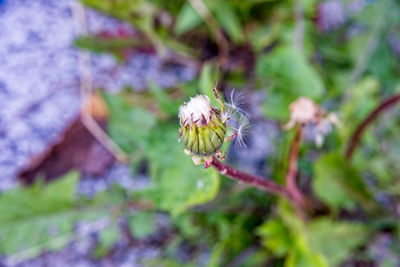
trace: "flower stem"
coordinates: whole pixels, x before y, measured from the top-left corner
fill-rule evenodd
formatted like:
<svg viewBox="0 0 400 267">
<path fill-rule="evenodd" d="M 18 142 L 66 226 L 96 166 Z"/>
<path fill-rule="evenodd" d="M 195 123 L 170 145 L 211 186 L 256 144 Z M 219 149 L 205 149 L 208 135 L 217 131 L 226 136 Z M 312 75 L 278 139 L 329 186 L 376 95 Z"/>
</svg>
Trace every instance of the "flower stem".
<svg viewBox="0 0 400 267">
<path fill-rule="evenodd" d="M 225 164 L 220 161 L 214 157 L 212 159 L 211 166 L 212 166 L 223 175 L 233 179 L 258 188 L 265 191 L 281 196 L 290 200 L 292 199 L 290 192 L 284 187 L 272 181 L 259 176 L 251 175 L 236 169 Z"/>
<path fill-rule="evenodd" d="M 289 165 L 288 170 L 286 176 L 286 187 L 289 192 L 290 192 L 296 203 L 298 203 L 301 205 L 305 204 L 304 203 L 304 197 L 302 193 L 297 186 L 296 181 L 296 177 L 298 169 L 298 154 L 299 148 L 303 133 L 303 125 L 302 127 L 301 125 L 297 127 L 295 136 L 292 143 L 290 150 L 289 159 Z"/>
<path fill-rule="evenodd" d="M 352 156 L 361 139 L 363 133 L 369 125 L 370 124 L 375 120 L 380 113 L 391 107 L 395 104 L 400 101 L 400 94 L 396 94 L 383 101 L 364 119 L 359 125 L 356 130 L 351 137 L 346 150 L 345 155 L 347 159 L 351 159 Z"/>
</svg>

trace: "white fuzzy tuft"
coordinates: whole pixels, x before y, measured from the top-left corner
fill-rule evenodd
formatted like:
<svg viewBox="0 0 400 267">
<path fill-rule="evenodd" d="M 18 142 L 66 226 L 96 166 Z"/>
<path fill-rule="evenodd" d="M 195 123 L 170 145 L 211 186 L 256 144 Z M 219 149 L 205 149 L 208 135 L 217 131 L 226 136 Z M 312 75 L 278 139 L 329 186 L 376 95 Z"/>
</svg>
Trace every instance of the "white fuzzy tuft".
<svg viewBox="0 0 400 267">
<path fill-rule="evenodd" d="M 230 94 L 229 100 L 228 101 L 228 105 L 232 107 L 231 108 L 239 111 L 242 112 L 242 107 L 245 103 L 245 96 L 243 93 L 239 92 L 238 92 L 234 89 L 233 89 Z"/>
<path fill-rule="evenodd" d="M 239 118 L 239 125 L 237 129 L 237 135 L 236 142 L 239 147 L 246 147 L 245 141 L 244 140 L 246 136 L 248 133 L 250 126 L 250 119 L 251 115 L 248 113 L 241 113 L 241 115 Z"/>
<path fill-rule="evenodd" d="M 244 140 L 246 136 L 248 133 L 250 126 L 250 120 L 251 116 L 249 113 L 245 112 L 242 110 L 235 110 L 233 109 L 230 115 L 231 115 L 229 123 L 229 127 L 235 130 L 236 136 L 235 140 L 235 144 L 239 146 L 240 147 L 246 147 L 245 141 Z"/>
<path fill-rule="evenodd" d="M 241 114 L 245 114 L 248 113 L 241 108 L 244 104 L 244 95 L 235 91 L 236 90 L 232 90 L 231 92 L 227 103 L 225 103 L 225 111 L 221 116 L 223 122 L 227 122 L 230 119 L 236 119 L 238 120 L 241 115 Z"/>
<path fill-rule="evenodd" d="M 205 118 L 207 124 L 209 122 L 212 112 L 211 104 L 208 96 L 202 95 L 198 95 L 198 96 L 191 98 L 189 102 L 181 106 L 179 112 L 179 116 L 181 125 L 185 125 L 190 122 L 193 123 L 202 124 L 202 122 Z"/>
</svg>

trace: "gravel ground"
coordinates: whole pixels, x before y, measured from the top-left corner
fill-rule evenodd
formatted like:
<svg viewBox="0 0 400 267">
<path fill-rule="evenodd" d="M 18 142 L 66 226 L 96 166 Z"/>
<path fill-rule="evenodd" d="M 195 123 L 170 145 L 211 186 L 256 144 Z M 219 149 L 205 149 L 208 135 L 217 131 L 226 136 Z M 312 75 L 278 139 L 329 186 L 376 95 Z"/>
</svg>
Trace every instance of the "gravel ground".
<svg viewBox="0 0 400 267">
<path fill-rule="evenodd" d="M 19 170 L 28 164 L 32 156 L 39 154 L 55 141 L 78 114 L 80 102 L 79 90 L 78 51 L 71 45 L 76 36 L 70 6 L 70 0 L 8 0 L 0 2 L 0 151 L 0 192 L 15 187 L 17 183 L 16 176 Z M 161 60 L 153 54 L 137 53 L 122 66 L 118 65 L 112 57 L 107 55 L 92 56 L 91 70 L 95 86 L 111 91 L 116 91 L 125 86 L 130 86 L 136 90 L 143 90 L 149 80 L 156 81 L 161 87 L 169 87 L 181 81 L 193 79 L 195 74 L 193 70 L 177 66 L 165 69 Z M 41 256 L 23 263 L 15 264 L 0 259 L 0 266 L 141 266 L 140 260 L 153 258 L 160 254 L 160 248 L 149 245 L 140 245 L 128 248 L 123 245 L 126 240 L 120 240 L 117 245 L 117 251 L 113 257 L 102 260 L 93 260 L 89 255 L 96 243 L 96 234 L 87 237 L 72 243 L 61 251 L 46 253 Z M 129 167 L 116 164 L 102 177 L 85 177 L 80 183 L 78 192 L 89 196 L 107 189 L 113 182 L 127 189 L 135 189 L 145 187 L 148 181 L 147 177 L 141 176 L 132 179 Z M 93 32 L 111 30 L 123 27 L 129 30 L 129 26 L 92 11 L 87 11 L 88 31 Z"/>
<path fill-rule="evenodd" d="M 0 148 L 2 152 L 0 156 L 0 191 L 9 189 L 16 185 L 15 177 L 18 170 L 26 165 L 32 156 L 43 151 L 49 143 L 53 142 L 73 118 L 77 116 L 79 107 L 78 80 L 78 50 L 72 47 L 75 35 L 69 0 L 38 0 L 34 1 L 14 0 L 3 1 L 0 7 L 0 74 Z M 113 58 L 107 55 L 92 56 L 92 73 L 95 86 L 100 86 L 111 91 L 115 91 L 127 85 L 137 90 L 141 90 L 145 88 L 147 81 L 154 80 L 162 87 L 167 87 L 173 85 L 182 80 L 191 80 L 194 76 L 194 71 L 182 67 L 168 68 L 164 69 L 161 61 L 156 55 L 137 53 L 123 66 L 118 66 Z M 108 17 L 102 16 L 95 12 L 88 10 L 87 15 L 89 31 L 111 30 L 128 26 Z"/>
</svg>

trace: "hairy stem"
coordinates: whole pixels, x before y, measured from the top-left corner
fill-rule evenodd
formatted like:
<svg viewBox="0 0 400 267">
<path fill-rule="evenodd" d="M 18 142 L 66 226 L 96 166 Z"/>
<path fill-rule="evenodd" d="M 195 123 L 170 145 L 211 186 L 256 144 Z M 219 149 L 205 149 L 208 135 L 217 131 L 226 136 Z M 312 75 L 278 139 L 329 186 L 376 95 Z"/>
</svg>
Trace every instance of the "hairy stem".
<svg viewBox="0 0 400 267">
<path fill-rule="evenodd" d="M 220 161 L 214 157 L 212 159 L 211 166 L 212 166 L 223 175 L 233 179 L 258 188 L 265 191 L 281 196 L 290 200 L 292 199 L 290 192 L 284 187 L 270 180 L 268 180 L 262 177 L 258 176 L 251 175 L 236 169 L 225 164 Z"/>
<path fill-rule="evenodd" d="M 286 187 L 287 189 L 291 194 L 295 201 L 301 205 L 304 203 L 304 197 L 302 193 L 298 188 L 296 182 L 296 177 L 298 169 L 298 156 L 299 148 L 303 133 L 303 128 L 302 126 L 298 126 L 294 139 L 291 145 L 289 157 L 289 165 L 288 170 L 286 176 Z"/>
<path fill-rule="evenodd" d="M 400 94 L 399 94 L 392 96 L 382 102 L 363 120 L 356 129 L 356 130 L 351 137 L 346 150 L 345 155 L 347 159 L 351 159 L 352 156 L 361 139 L 363 133 L 370 124 L 377 118 L 379 114 L 392 107 L 398 102 L 400 101 Z"/>
</svg>

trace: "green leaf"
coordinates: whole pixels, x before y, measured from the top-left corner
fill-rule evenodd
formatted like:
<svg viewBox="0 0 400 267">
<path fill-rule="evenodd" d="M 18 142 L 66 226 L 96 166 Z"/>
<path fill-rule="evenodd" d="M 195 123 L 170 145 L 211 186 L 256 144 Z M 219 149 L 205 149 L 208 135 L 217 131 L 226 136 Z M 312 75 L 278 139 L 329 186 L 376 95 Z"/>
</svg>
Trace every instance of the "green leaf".
<svg viewBox="0 0 400 267">
<path fill-rule="evenodd" d="M 278 209 L 278 216 L 280 217 L 268 221 L 263 224 L 257 229 L 258 233 L 261 237 L 263 245 L 268 251 L 272 252 L 274 256 L 285 257 L 285 266 L 295 267 L 299 266 L 310 267 L 324 267 L 328 266 L 326 259 L 319 251 L 314 251 L 310 246 L 307 236 L 307 225 L 295 215 L 286 201 L 280 201 Z"/>
<path fill-rule="evenodd" d="M 47 213 L 59 210 L 59 209 L 72 207 L 75 187 L 79 177 L 78 172 L 73 172 L 43 187 L 40 183 L 28 188 L 22 188 L 22 187 L 3 193 L 0 197 L 0 212 L 2 215 L 0 218 L 0 225 L 4 224 L 24 218 L 29 218 L 29 216 L 41 213 Z M 36 200 L 32 202 L 33 198 Z"/>
<path fill-rule="evenodd" d="M 210 169 L 208 170 L 204 170 L 198 167 L 188 165 L 193 163 L 189 157 L 189 161 L 185 161 L 181 162 L 180 166 L 170 167 L 163 172 L 160 178 L 159 186 L 163 195 L 162 202 L 160 203 L 162 208 L 169 210 L 176 214 L 181 212 L 189 207 L 205 203 L 213 199 L 218 190 L 219 184 L 219 177 L 215 170 Z"/>
<path fill-rule="evenodd" d="M 241 24 L 240 25 L 240 20 L 230 2 L 226 1 L 220 1 L 212 0 L 210 1 L 204 1 L 206 5 L 210 12 L 214 13 L 216 18 L 221 28 L 225 30 L 229 36 L 235 42 L 240 42 L 244 41 L 244 35 Z M 193 8 L 190 3 L 185 3 L 178 14 L 177 19 L 175 26 L 175 33 L 180 35 L 186 33 L 186 32 L 195 28 L 203 23 L 203 21 L 199 14 Z"/>
<path fill-rule="evenodd" d="M 115 243 L 119 240 L 120 236 L 120 229 L 118 224 L 114 222 L 114 224 L 106 228 L 102 231 L 100 232 L 99 237 L 99 243 L 94 251 L 94 255 L 96 258 L 100 258 L 105 256 L 110 250 Z"/>
<path fill-rule="evenodd" d="M 218 79 L 218 72 L 213 64 L 209 62 L 208 62 L 204 64 L 200 74 L 199 80 L 198 84 L 200 93 L 208 96 L 211 102 L 215 107 L 215 105 L 220 106 L 215 98 L 213 91 L 214 86 L 215 86 Z"/>
<path fill-rule="evenodd" d="M 309 240 L 310 248 L 315 252 L 323 254 L 328 261 L 330 266 L 338 266 L 351 255 L 353 250 L 363 244 L 366 240 L 368 236 L 367 228 L 362 224 L 355 222 L 335 222 L 327 218 L 323 218 L 312 221 L 307 227 L 307 235 Z"/>
<path fill-rule="evenodd" d="M 28 188 L 24 188 L 20 187 L 4 193 L 0 196 L 0 230 L 0 253 L 15 253 L 22 250 L 34 248 L 33 251 L 38 254 L 42 248 L 53 249 L 60 247 L 58 242 L 48 242 L 58 236 L 71 233 L 73 222 L 80 218 L 85 218 L 90 212 L 86 214 L 80 210 L 75 205 L 75 187 L 80 175 L 76 172 L 72 172 L 57 180 L 44 186 L 37 184 Z"/>
<path fill-rule="evenodd" d="M 283 256 L 287 254 L 290 250 L 293 245 L 289 230 L 283 223 L 281 220 L 273 219 L 275 220 L 270 220 L 266 222 L 259 227 L 257 232 L 261 237 L 263 246 L 274 253 L 275 255 L 279 256 Z"/>
<path fill-rule="evenodd" d="M 381 86 L 378 80 L 371 76 L 367 76 L 361 80 L 349 89 L 347 98 L 345 103 L 342 104 L 342 114 L 344 128 L 341 130 L 345 138 L 349 138 L 352 133 L 353 135 L 354 127 L 357 125 L 378 105 L 378 99 L 377 95 L 379 91 Z"/>
<path fill-rule="evenodd" d="M 131 126 L 134 130 L 131 134 L 137 141 L 139 143 L 148 138 L 149 131 L 156 125 L 156 119 L 154 115 L 144 108 L 135 107 L 130 110 L 129 114 Z"/>
<path fill-rule="evenodd" d="M 160 10 L 154 5 L 150 1 L 140 0 L 121 0 L 117 1 L 101 0 L 81 0 L 82 3 L 91 8 L 93 8 L 107 14 L 126 21 L 132 24 L 136 28 L 144 33 L 148 39 L 154 46 L 157 50 L 160 55 L 165 55 L 166 51 L 166 47 L 164 45 L 162 40 L 153 26 L 154 19 Z"/>
<path fill-rule="evenodd" d="M 156 84 L 153 82 L 149 82 L 148 87 L 150 91 L 157 101 L 162 111 L 171 116 L 175 116 L 178 114 L 179 108 L 180 103 L 176 102 L 174 102 L 170 99 L 165 91 Z"/>
<path fill-rule="evenodd" d="M 171 218 L 172 222 L 179 230 L 181 234 L 184 238 L 193 238 L 197 237 L 202 233 L 202 229 L 199 225 L 195 224 L 195 223 L 192 217 L 189 213 L 183 213 L 183 214 L 176 216 L 175 216 Z"/>
<path fill-rule="evenodd" d="M 315 164 L 314 169 L 315 176 L 313 180 L 313 188 L 318 197 L 334 208 L 352 208 L 357 201 L 359 203 L 369 210 L 377 208 L 372 199 L 372 194 L 369 192 L 356 169 L 349 164 L 339 153 L 332 153 L 321 156 Z"/>
<path fill-rule="evenodd" d="M 155 218 L 154 214 L 149 212 L 144 211 L 140 211 L 135 213 L 129 218 L 129 226 L 130 230 L 134 237 L 135 237 L 139 239 L 143 238 L 153 233 L 155 230 L 154 222 Z"/>
<path fill-rule="evenodd" d="M 151 267 L 193 267 L 197 266 L 196 264 L 191 262 L 187 263 L 182 263 L 182 262 L 177 260 L 176 257 L 172 258 L 164 257 L 160 258 L 152 259 L 147 259 L 143 260 L 144 266 Z"/>
<path fill-rule="evenodd" d="M 140 107 L 131 107 L 123 94 L 112 94 L 102 93 L 110 112 L 109 132 L 114 141 L 125 151 L 129 153 L 137 152 L 139 148 L 143 150 L 146 149 L 149 133 L 156 124 L 156 119 L 154 115 L 145 109 Z"/>
<path fill-rule="evenodd" d="M 135 38 L 110 37 L 94 36 L 87 35 L 89 36 L 80 36 L 74 40 L 74 45 L 81 49 L 88 50 L 95 53 L 110 53 L 114 55 L 119 60 L 123 60 L 122 55 L 123 49 L 136 47 L 141 46 L 146 46 L 150 45 L 149 41 L 143 39 Z"/>
<path fill-rule="evenodd" d="M 279 36 L 282 26 L 282 24 L 278 23 L 273 23 L 273 24 L 263 27 L 255 28 L 254 30 L 247 33 L 249 37 L 249 41 L 255 51 L 259 52 L 263 49 L 272 44 L 272 42 L 276 40 Z"/>
<path fill-rule="evenodd" d="M 214 245 L 211 251 L 210 259 L 209 260 L 207 264 L 207 267 L 217 267 L 221 265 L 220 261 L 224 251 L 224 247 L 223 243 L 218 243 Z"/>
<path fill-rule="evenodd" d="M 217 3 L 212 11 L 214 11 L 217 20 L 220 24 L 223 29 L 227 32 L 229 36 L 234 42 L 239 43 L 244 41 L 244 35 L 240 21 L 238 16 L 229 1 L 217 1 Z M 211 0 L 214 1 L 216 0 Z"/>
<path fill-rule="evenodd" d="M 285 263 L 285 267 L 327 267 L 329 266 L 325 258 L 320 254 L 314 253 L 310 253 L 303 251 L 299 250 L 295 250 L 290 253 L 286 259 Z"/>
<path fill-rule="evenodd" d="M 286 121 L 288 117 L 287 118 L 289 111 L 289 105 L 297 98 L 290 95 L 292 94 L 276 93 L 270 93 L 272 94 L 268 94 L 263 104 L 263 111 L 265 115 L 271 118 L 281 119 Z"/>
<path fill-rule="evenodd" d="M 323 83 L 319 75 L 305 57 L 305 56 L 296 50 L 291 46 L 281 46 L 270 53 L 262 56 L 258 59 L 256 69 L 259 82 L 266 84 L 267 80 L 270 85 L 267 97 L 267 101 L 264 105 L 265 114 L 273 118 L 285 120 L 288 118 L 289 112 L 288 108 L 291 102 L 301 96 L 309 97 L 314 100 L 318 100 L 323 94 L 325 90 Z"/>
<path fill-rule="evenodd" d="M 45 250 L 56 250 L 61 248 L 66 245 L 78 235 L 72 230 L 74 225 L 77 221 L 88 220 L 93 220 L 103 217 L 108 217 L 109 211 L 110 199 L 102 197 L 97 197 L 92 201 L 88 202 L 83 200 L 76 199 L 75 194 L 75 188 L 80 175 L 76 172 L 72 172 L 46 185 L 38 183 L 28 188 L 20 187 L 4 193 L 0 196 L 0 211 L 2 215 L 0 218 L 0 253 L 13 254 L 20 260 L 35 257 Z"/>
<path fill-rule="evenodd" d="M 183 6 L 180 11 L 177 17 L 175 27 L 175 33 L 179 35 L 183 34 L 192 29 L 196 27 L 202 23 L 202 19 L 201 18 L 193 8 L 190 3 L 186 2 Z"/>
<path fill-rule="evenodd" d="M 380 41 L 378 46 L 371 58 L 367 68 L 373 75 L 379 78 L 385 88 L 393 88 L 398 81 L 398 59 L 396 59 L 396 55 L 392 52 L 388 43 L 384 41 Z"/>
<path fill-rule="evenodd" d="M 214 198 L 218 191 L 219 185 L 219 178 L 218 174 L 215 170 L 211 169 L 204 170 L 204 167 L 194 165 L 190 157 L 184 153 L 182 145 L 177 143 L 178 135 L 178 129 L 165 124 L 159 124 L 158 129 L 153 131 L 153 135 L 151 140 L 152 146 L 148 148 L 147 153 L 150 163 L 150 174 L 154 181 L 153 187 L 147 190 L 149 194 L 159 208 L 165 210 L 169 211 L 175 215 L 180 213 L 190 207 L 208 202 Z"/>
</svg>

